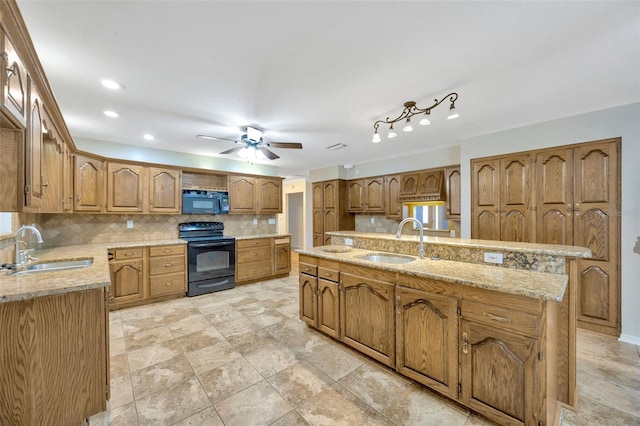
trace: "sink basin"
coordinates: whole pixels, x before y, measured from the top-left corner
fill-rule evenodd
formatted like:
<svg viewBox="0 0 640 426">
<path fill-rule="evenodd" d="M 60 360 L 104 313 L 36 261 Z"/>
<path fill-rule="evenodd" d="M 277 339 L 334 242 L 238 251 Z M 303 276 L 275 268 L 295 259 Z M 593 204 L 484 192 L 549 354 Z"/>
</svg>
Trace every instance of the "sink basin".
<svg viewBox="0 0 640 426">
<path fill-rule="evenodd" d="M 374 253 L 368 255 L 360 256 L 359 259 L 370 261 L 378 263 L 400 264 L 407 263 L 414 261 L 415 259 L 414 257 L 406 256 L 398 254 L 382 253 Z"/>
<path fill-rule="evenodd" d="M 67 260 L 57 261 L 53 261 L 37 263 L 29 265 L 24 269 L 15 273 L 17 275 L 39 272 L 46 272 L 82 268 L 93 265 L 93 258 L 86 258 L 84 259 Z"/>
</svg>

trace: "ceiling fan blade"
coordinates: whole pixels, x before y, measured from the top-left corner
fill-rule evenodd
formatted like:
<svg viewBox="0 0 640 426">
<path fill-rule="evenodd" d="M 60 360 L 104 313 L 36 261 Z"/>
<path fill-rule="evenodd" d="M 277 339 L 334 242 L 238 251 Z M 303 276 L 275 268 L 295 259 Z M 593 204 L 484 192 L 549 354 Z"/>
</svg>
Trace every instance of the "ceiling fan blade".
<svg viewBox="0 0 640 426">
<path fill-rule="evenodd" d="M 274 160 L 275 159 L 280 158 L 280 157 L 271 151 L 263 147 L 259 147 L 258 149 L 270 160 Z"/>
<path fill-rule="evenodd" d="M 226 154 L 231 154 L 239 151 L 245 147 L 239 146 L 235 146 L 237 147 L 234 147 L 225 151 L 218 153 L 223 155 Z"/>
<path fill-rule="evenodd" d="M 301 143 L 289 142 L 270 142 L 267 144 L 271 147 L 275 148 L 296 149 L 302 149 L 302 145 Z"/>
<path fill-rule="evenodd" d="M 236 143 L 238 143 L 238 141 L 226 138 L 218 137 L 207 135 L 197 135 L 196 137 L 205 139 L 216 140 L 221 140 L 230 141 Z"/>
</svg>

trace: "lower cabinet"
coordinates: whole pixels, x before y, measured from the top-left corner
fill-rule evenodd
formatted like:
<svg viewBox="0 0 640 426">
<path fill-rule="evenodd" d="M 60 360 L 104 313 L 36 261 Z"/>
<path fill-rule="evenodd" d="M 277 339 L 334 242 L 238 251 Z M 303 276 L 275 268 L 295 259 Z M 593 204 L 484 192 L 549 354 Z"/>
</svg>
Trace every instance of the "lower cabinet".
<svg viewBox="0 0 640 426">
<path fill-rule="evenodd" d="M 187 268 L 186 245 L 182 244 L 157 246 L 125 248 L 117 248 L 109 250 L 111 280 L 110 295 L 110 309 L 115 309 L 153 302 L 162 298 L 173 296 L 185 295 L 187 288 Z"/>
<path fill-rule="evenodd" d="M 288 237 L 270 237 L 246 239 L 236 239 L 236 284 L 243 284 L 276 277 L 286 275 L 290 272 L 291 266 L 291 253 L 290 238 Z"/>
<path fill-rule="evenodd" d="M 564 308 L 558 303 L 349 264 L 327 259 L 300 254 L 300 319 L 311 326 L 413 379 L 502 425 L 544 425 L 553 423 L 558 401 L 572 407 L 574 394 L 569 389 L 569 397 L 563 397 L 560 388 L 573 386 L 565 378 L 575 374 L 575 355 L 563 339 L 563 333 L 575 337 L 575 328 L 557 321 Z"/>
</svg>

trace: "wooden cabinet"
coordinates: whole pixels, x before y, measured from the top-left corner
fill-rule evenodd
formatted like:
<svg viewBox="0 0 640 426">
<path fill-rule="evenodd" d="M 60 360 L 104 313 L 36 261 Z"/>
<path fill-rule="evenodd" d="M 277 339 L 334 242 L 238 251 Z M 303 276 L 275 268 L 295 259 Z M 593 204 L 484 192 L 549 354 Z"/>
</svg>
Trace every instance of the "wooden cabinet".
<svg viewBox="0 0 640 426">
<path fill-rule="evenodd" d="M 7 35 L 3 33 L 1 35 L 4 47 L 3 51 L 4 53 L 1 57 L 1 64 L 3 72 L 0 75 L 0 83 L 3 87 L 2 98 L 2 112 L 13 120 L 12 121 L 20 127 L 25 128 L 27 121 L 28 100 L 27 83 L 27 71 L 13 44 Z"/>
<path fill-rule="evenodd" d="M 361 352 L 389 366 L 395 366 L 394 288 L 395 274 L 383 271 L 351 265 L 342 264 L 340 274 L 341 279 L 340 310 L 340 340 L 344 343 L 355 348 Z"/>
<path fill-rule="evenodd" d="M 23 145 L 24 133 L 18 130 L 13 130 L 0 127 L 0 152 L 3 152 L 0 156 L 0 186 L 0 211 L 5 212 L 17 212 L 22 205 L 23 201 L 23 192 L 18 190 L 19 184 L 18 169 L 19 171 L 19 153 L 22 149 Z"/>
<path fill-rule="evenodd" d="M 269 214 L 282 213 L 282 178 L 258 178 L 246 176 L 237 176 L 233 175 L 228 178 L 230 213 L 255 214 Z"/>
<path fill-rule="evenodd" d="M 271 214 L 282 213 L 282 200 L 283 196 L 282 189 L 282 178 L 257 178 L 256 188 L 258 205 L 257 206 L 257 214 Z"/>
<path fill-rule="evenodd" d="M 146 181 L 146 169 L 141 166 L 108 162 L 107 167 L 107 212 L 136 212 L 141 213 L 144 209 L 144 202 L 143 197 Z"/>
<path fill-rule="evenodd" d="M 73 179 L 74 173 L 74 159 L 71 148 L 67 144 L 63 144 L 63 150 L 62 185 L 62 206 L 63 212 L 73 212 L 74 188 L 74 183 Z"/>
<path fill-rule="evenodd" d="M 274 275 L 287 274 L 291 271 L 291 250 L 290 237 L 286 237 L 284 238 L 278 238 L 274 239 L 274 264 L 273 271 Z"/>
<path fill-rule="evenodd" d="M 42 163 L 43 139 L 43 119 L 44 111 L 41 98 L 35 86 L 28 79 L 29 95 L 29 108 L 27 118 L 25 153 L 24 151 L 25 160 L 24 189 L 25 196 L 24 207 L 35 209 L 42 207 L 43 196 Z"/>
<path fill-rule="evenodd" d="M 458 317 L 457 313 L 458 301 L 455 287 L 437 281 L 401 275 L 398 283 L 424 289 L 424 290 L 399 286 L 396 289 L 396 367 L 397 371 L 452 398 L 458 398 L 458 356 L 457 352 L 458 330 Z"/>
<path fill-rule="evenodd" d="M 343 180 L 330 180 L 332 181 L 317 182 L 312 185 L 313 199 L 313 246 L 330 245 L 330 236 L 325 233 L 329 232 L 343 230 L 355 230 L 355 217 L 347 211 L 347 182 Z"/>
<path fill-rule="evenodd" d="M 402 174 L 400 188 L 400 195 L 399 197 L 401 201 L 412 202 L 441 201 L 445 196 L 444 171 L 442 168 L 411 172 Z"/>
<path fill-rule="evenodd" d="M 402 203 L 399 201 L 401 184 L 401 175 L 391 175 L 384 177 L 385 214 L 387 218 L 401 220 L 402 218 Z"/>
<path fill-rule="evenodd" d="M 2 399 L 0 397 L 0 425 L 34 425 L 38 424 L 75 425 L 83 424 L 86 418 L 104 411 L 108 397 L 109 381 L 108 317 L 105 288 L 96 288 L 0 304 L 0 321 L 8 332 L 4 333 L 0 354 Z"/>
<path fill-rule="evenodd" d="M 104 166 L 102 161 L 94 158 L 80 155 L 75 155 L 74 170 L 74 212 L 101 212 L 106 210 L 104 204 L 103 198 L 104 190 Z"/>
<path fill-rule="evenodd" d="M 148 212 L 156 214 L 164 213 L 171 214 L 180 214 L 182 202 L 181 183 L 181 174 L 180 170 L 149 167 L 148 172 L 149 185 L 148 196 L 149 200 L 148 207 Z"/>
<path fill-rule="evenodd" d="M 454 220 L 460 220 L 461 212 L 461 183 L 460 166 L 445 167 L 446 202 L 446 206 L 445 215 L 447 219 Z"/>
<path fill-rule="evenodd" d="M 290 238 L 288 237 L 273 237 L 236 240 L 236 283 L 247 283 L 263 279 L 267 279 L 285 275 L 289 273 L 291 268 L 290 261 L 290 255 L 291 251 L 290 242 Z"/>
<path fill-rule="evenodd" d="M 61 213 L 63 210 L 63 164 L 64 146 L 59 139 L 49 136 L 54 131 L 50 130 L 45 136 L 43 140 L 42 161 L 42 178 L 43 182 L 42 201 L 42 206 L 38 211 L 42 213 Z"/>
<path fill-rule="evenodd" d="M 112 308 L 116 308 L 129 302 L 141 300 L 145 297 L 144 287 L 145 279 L 144 271 L 145 271 L 144 247 L 134 247 L 132 248 L 123 248 L 110 250 L 109 255 L 110 260 L 109 265 L 111 278 L 110 297 Z"/>
<path fill-rule="evenodd" d="M 385 210 L 384 181 L 384 177 L 379 177 L 355 180 L 348 181 L 348 212 L 374 213 L 383 213 Z"/>
<path fill-rule="evenodd" d="M 300 320 L 334 338 L 339 338 L 339 266 L 338 262 L 314 258 L 301 255 L 300 262 L 299 288 L 300 294 Z"/>
<path fill-rule="evenodd" d="M 532 174 L 531 167 L 532 159 L 530 154 L 520 154 L 496 158 L 476 160 L 472 160 L 472 238 L 520 242 L 532 242 L 531 207 Z"/>
<path fill-rule="evenodd" d="M 307 324 L 313 327 L 317 327 L 317 259 L 301 255 L 300 260 L 299 291 L 299 311 L 300 319 Z"/>
<path fill-rule="evenodd" d="M 149 263 L 149 289 L 148 294 L 150 298 L 174 294 L 185 294 L 187 290 L 187 270 L 186 245 L 165 245 L 165 246 L 148 247 Z"/>
</svg>

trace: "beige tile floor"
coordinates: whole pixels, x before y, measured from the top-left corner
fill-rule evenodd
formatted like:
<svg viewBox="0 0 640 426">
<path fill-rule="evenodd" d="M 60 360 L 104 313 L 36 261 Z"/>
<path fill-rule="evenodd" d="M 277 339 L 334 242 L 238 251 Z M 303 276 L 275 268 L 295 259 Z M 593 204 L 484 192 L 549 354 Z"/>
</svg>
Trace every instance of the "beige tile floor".
<svg viewBox="0 0 640 426">
<path fill-rule="evenodd" d="M 111 396 L 107 411 L 91 418 L 90 425 L 442 425 L 487 425 L 491 423 L 311 329 L 298 320 L 297 269 L 289 277 L 261 282 L 194 298 L 186 298 L 110 312 Z M 581 331 L 578 338 L 579 412 L 564 412 L 564 425 L 640 425 L 640 352 L 638 347 Z"/>
</svg>

